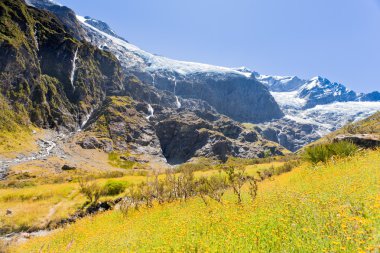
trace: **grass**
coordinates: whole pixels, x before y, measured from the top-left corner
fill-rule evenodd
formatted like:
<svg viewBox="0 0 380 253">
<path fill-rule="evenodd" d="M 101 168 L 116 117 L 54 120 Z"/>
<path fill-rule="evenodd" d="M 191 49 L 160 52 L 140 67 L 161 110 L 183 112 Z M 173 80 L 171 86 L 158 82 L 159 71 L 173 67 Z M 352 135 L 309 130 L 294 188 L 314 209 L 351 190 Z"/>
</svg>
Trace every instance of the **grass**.
<svg viewBox="0 0 380 253">
<path fill-rule="evenodd" d="M 25 127 L 26 128 L 19 128 L 16 132 L 4 130 L 0 131 L 0 153 L 2 157 L 8 158 L 15 158 L 17 153 L 29 153 L 38 151 L 38 147 L 35 142 L 35 138 L 31 135 L 31 130 Z"/>
<path fill-rule="evenodd" d="M 20 189 L 0 189 L 0 221 L 1 233 L 8 233 L 13 231 L 17 231 L 44 228 L 47 224 L 47 222 L 56 221 L 65 217 L 67 217 L 68 213 L 74 213 L 77 208 L 79 208 L 84 199 L 76 190 L 76 186 L 73 184 L 58 184 L 56 185 L 45 185 Z M 6 210 L 12 210 L 12 215 L 6 215 Z M 55 206 L 57 207 L 55 211 Z"/>
<path fill-rule="evenodd" d="M 304 159 L 314 164 L 316 164 L 320 162 L 324 162 L 325 163 L 334 157 L 345 157 L 350 156 L 354 154 L 358 151 L 358 147 L 354 144 L 350 142 L 344 141 L 340 141 L 342 142 L 338 142 L 321 144 L 316 145 L 307 147 L 304 152 Z"/>
<path fill-rule="evenodd" d="M 127 170 L 135 168 L 136 165 L 137 167 L 137 162 L 135 162 L 127 159 L 130 158 L 130 154 L 126 153 L 124 154 L 120 154 L 116 152 L 110 152 L 108 156 L 109 164 L 114 167 L 119 168 L 125 169 Z"/>
<path fill-rule="evenodd" d="M 63 172 L 56 176 L 43 169 L 36 167 L 31 170 L 28 177 L 21 169 L 17 175 L 25 177 L 24 179 L 13 177 L 9 180 L 4 181 L 0 186 L 0 234 L 8 233 L 16 231 L 25 231 L 39 229 L 44 229 L 49 222 L 52 228 L 60 219 L 68 217 L 85 204 L 86 200 L 79 192 L 79 185 L 76 181 L 76 177 L 85 177 L 87 173 L 71 172 Z M 146 180 L 144 173 L 131 171 L 131 175 L 125 175 L 120 177 L 119 173 L 114 173 L 92 174 L 95 181 L 101 186 L 105 186 L 108 196 L 102 197 L 101 200 L 123 196 L 123 190 L 131 185 L 140 183 Z M 247 173 L 251 175 L 256 175 L 257 171 L 280 167 L 284 163 L 280 162 L 275 162 L 268 164 L 260 164 L 247 166 Z M 215 175 L 220 172 L 216 169 L 209 169 L 214 167 L 207 169 L 195 172 L 196 177 Z M 8 209 L 12 211 L 12 215 L 5 215 Z M 73 182 L 64 182 L 68 178 L 72 178 Z M 43 178 L 33 177 L 38 174 Z M 46 180 L 50 177 L 50 185 Z M 47 214 L 50 217 L 46 218 Z"/>
<path fill-rule="evenodd" d="M 214 201 L 206 207 L 198 197 L 186 202 L 172 203 L 132 212 L 126 218 L 120 211 L 110 211 L 94 217 L 86 218 L 64 229 L 59 230 L 46 237 L 35 238 L 17 247 L 12 248 L 11 252 L 184 252 L 364 252 L 373 250 L 380 245 L 380 192 L 379 188 L 380 174 L 379 166 L 380 160 L 380 150 L 359 153 L 353 156 L 313 167 L 306 163 L 290 172 L 260 183 L 258 195 L 254 202 L 250 201 L 247 191 L 243 196 L 243 205 L 237 205 L 235 196 L 230 192 L 225 195 L 222 206 Z"/>
</svg>

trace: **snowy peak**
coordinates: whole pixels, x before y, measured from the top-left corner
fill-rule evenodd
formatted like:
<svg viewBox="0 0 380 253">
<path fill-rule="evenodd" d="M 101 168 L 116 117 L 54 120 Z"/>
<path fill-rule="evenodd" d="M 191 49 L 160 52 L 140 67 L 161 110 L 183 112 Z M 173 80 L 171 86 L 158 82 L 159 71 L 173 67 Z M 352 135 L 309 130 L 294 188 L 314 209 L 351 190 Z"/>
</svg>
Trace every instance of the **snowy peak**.
<svg viewBox="0 0 380 253">
<path fill-rule="evenodd" d="M 357 100 L 357 94 L 354 92 L 348 89 L 343 85 L 339 83 L 333 83 L 327 79 L 319 76 L 311 79 L 306 83 L 302 86 L 300 88 L 298 92 L 298 96 L 307 100 L 305 107 L 309 108 L 313 107 L 317 105 L 326 104 L 337 102 L 344 102 L 353 101 Z"/>
<path fill-rule="evenodd" d="M 278 76 L 260 75 L 259 73 L 255 72 L 254 71 L 254 75 L 256 78 L 258 80 L 268 87 L 271 91 L 276 92 L 289 92 L 294 91 L 298 89 L 303 85 L 304 85 L 306 81 L 301 79 L 296 76 Z"/>
<path fill-rule="evenodd" d="M 25 0 L 25 3 L 28 5 L 33 6 L 39 8 L 43 8 L 55 6 L 61 6 L 60 4 L 52 0 Z"/>
<path fill-rule="evenodd" d="M 108 24 L 102 21 L 92 18 L 88 16 L 85 16 L 83 21 L 92 26 L 109 35 L 125 41 L 125 42 L 129 42 L 123 38 L 119 36 L 112 30 Z"/>
</svg>

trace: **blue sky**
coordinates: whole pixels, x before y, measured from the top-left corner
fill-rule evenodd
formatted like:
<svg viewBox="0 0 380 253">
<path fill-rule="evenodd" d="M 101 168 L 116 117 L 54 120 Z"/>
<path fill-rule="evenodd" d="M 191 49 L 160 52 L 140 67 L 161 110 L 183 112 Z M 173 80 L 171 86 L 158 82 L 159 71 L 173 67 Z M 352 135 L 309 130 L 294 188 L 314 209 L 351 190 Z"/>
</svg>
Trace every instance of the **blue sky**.
<svg viewBox="0 0 380 253">
<path fill-rule="evenodd" d="M 90 0 L 59 0 L 59 2 L 70 7 L 83 16 L 88 15 L 105 21 L 120 35 L 144 50 L 176 59 L 233 67 L 246 66 L 263 74 L 282 75 L 297 75 L 303 78 L 308 78 L 318 75 L 326 77 L 333 81 L 341 82 L 351 89 L 364 92 L 380 89 L 380 0 L 225 0 Z"/>
</svg>

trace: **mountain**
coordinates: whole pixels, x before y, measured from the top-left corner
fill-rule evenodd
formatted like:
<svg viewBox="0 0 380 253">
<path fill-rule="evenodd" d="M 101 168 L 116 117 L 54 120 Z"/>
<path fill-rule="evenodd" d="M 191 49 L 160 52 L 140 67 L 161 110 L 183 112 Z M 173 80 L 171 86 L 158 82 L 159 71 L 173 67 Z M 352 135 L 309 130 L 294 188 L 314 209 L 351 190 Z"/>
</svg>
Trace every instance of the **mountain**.
<svg viewBox="0 0 380 253">
<path fill-rule="evenodd" d="M 136 76 L 143 82 L 151 85 L 161 90 L 169 91 L 181 98 L 187 98 L 204 100 L 216 109 L 218 112 L 226 115 L 237 121 L 257 122 L 261 122 L 277 118 L 281 118 L 283 114 L 268 90 L 249 73 L 242 72 L 234 69 L 190 62 L 177 61 L 149 53 L 123 40 L 117 38 L 102 30 L 100 30 L 92 25 L 92 21 L 78 15 L 78 20 L 82 23 L 83 27 L 87 32 L 87 36 L 91 43 L 105 50 L 113 53 L 119 59 L 127 74 Z"/>
<path fill-rule="evenodd" d="M 106 23 L 88 16 L 84 17 L 78 16 L 70 9 L 48 0 L 29 0 L 30 9 L 37 13 L 37 9 L 48 11 L 57 24 L 66 35 L 59 35 L 87 47 L 96 53 L 88 59 L 81 46 L 72 45 L 62 59 L 53 57 L 51 52 L 57 52 L 57 46 L 49 45 L 46 49 L 41 42 L 37 21 L 35 30 L 31 25 L 30 31 L 34 31 L 34 54 L 44 75 L 57 79 L 60 87 L 59 103 L 47 102 L 48 108 L 42 112 L 38 109 L 38 117 L 49 115 L 46 119 L 35 119 L 36 110 L 40 105 L 39 97 L 31 98 L 27 102 L 36 104 L 25 110 L 30 114 L 30 121 L 40 126 L 62 128 L 72 130 L 92 127 L 89 123 L 95 124 L 93 118 L 103 106 L 108 96 L 129 96 L 139 107 L 138 113 L 149 114 L 149 124 L 154 124 L 152 129 L 139 129 L 140 133 L 150 132 L 152 140 L 158 138 L 162 153 L 168 160 L 165 141 L 161 140 L 157 134 L 158 118 L 154 113 L 160 107 L 167 117 L 177 114 L 192 118 L 190 111 L 199 116 L 199 112 L 207 112 L 217 118 L 226 115 L 234 126 L 243 122 L 258 123 L 257 135 L 278 143 L 293 151 L 350 122 L 366 117 L 379 110 L 378 93 L 360 94 L 348 89 L 342 84 L 331 82 L 327 78 L 317 77 L 307 80 L 296 77 L 261 75 L 246 68 L 227 68 L 198 63 L 173 60 L 144 51 L 116 34 Z M 145 141 L 140 142 L 138 138 L 130 137 L 127 145 L 116 145 L 117 148 L 126 149 L 132 145 L 137 152 L 146 152 L 152 155 L 157 155 L 157 145 L 152 152 Z M 105 60 L 100 61 L 99 69 L 87 69 L 93 64 L 88 64 L 92 59 L 99 60 L 98 54 L 109 57 L 112 67 L 101 66 Z M 198 152 L 192 152 L 172 160 L 180 161 L 185 160 Z M 223 153 L 239 156 L 238 152 L 232 152 L 232 145 Z M 98 86 L 96 76 L 100 74 L 105 83 Z M 250 156 L 263 155 L 265 147 L 254 153 Z M 210 129 L 215 130 L 214 122 L 208 118 Z M 175 118 L 176 122 L 184 121 L 180 116 Z M 114 146 L 117 141 L 111 137 L 110 140 Z M 177 144 L 168 145 L 175 150 Z M 226 154 L 213 154 L 221 157 Z M 63 69 L 63 65 L 72 67 Z M 203 128 L 195 128 L 199 132 Z M 10 97 L 4 92 L 5 98 Z M 143 109 L 140 104 L 146 104 Z M 224 136 L 230 138 L 223 133 L 218 130 Z"/>
<path fill-rule="evenodd" d="M 249 74 L 232 69 L 202 64 L 176 61 L 148 53 L 136 47 L 120 37 L 115 35 L 109 26 L 102 22 L 91 18 L 77 17 L 71 9 L 46 0 L 29 0 L 27 6 L 22 0 L 3 0 L 0 5 L 0 100 L 7 108 L 7 114 L 0 113 L 0 122 L 6 122 L 9 118 L 16 124 L 32 125 L 67 133 L 84 149 L 101 149 L 107 152 L 127 153 L 136 159 L 149 160 L 157 159 L 172 164 L 182 163 L 199 156 L 216 158 L 224 160 L 229 156 L 248 158 L 262 157 L 268 154 L 282 154 L 287 151 L 275 143 L 265 140 L 255 129 L 246 129 L 239 121 L 261 122 L 282 117 L 283 113 L 266 87 Z"/>
<path fill-rule="evenodd" d="M 262 129 L 262 133 L 266 138 L 279 143 L 290 150 L 295 151 L 329 133 L 338 129 L 351 122 L 355 122 L 365 118 L 375 113 L 380 110 L 380 99 L 379 92 L 374 92 L 366 94 L 358 93 L 348 89 L 343 85 L 318 76 L 308 80 L 304 80 L 297 77 L 260 75 L 259 73 L 254 72 L 255 77 L 269 88 L 276 101 L 285 114 L 283 118 L 277 120 L 273 120 L 259 125 Z"/>
</svg>

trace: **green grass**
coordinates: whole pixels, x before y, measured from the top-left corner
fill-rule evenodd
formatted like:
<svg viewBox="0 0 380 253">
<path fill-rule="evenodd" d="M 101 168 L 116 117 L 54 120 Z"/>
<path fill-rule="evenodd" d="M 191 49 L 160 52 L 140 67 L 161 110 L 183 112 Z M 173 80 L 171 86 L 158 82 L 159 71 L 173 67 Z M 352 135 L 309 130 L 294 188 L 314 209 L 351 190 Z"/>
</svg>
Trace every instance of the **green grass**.
<svg viewBox="0 0 380 253">
<path fill-rule="evenodd" d="M 260 183 L 258 195 L 255 201 L 251 201 L 246 190 L 243 196 L 243 205 L 237 205 L 235 196 L 230 192 L 225 195 L 222 205 L 212 201 L 208 207 L 198 198 L 194 198 L 187 202 L 178 202 L 155 206 L 154 208 L 131 212 L 126 217 L 120 211 L 112 211 L 93 217 L 86 218 L 64 229 L 59 230 L 46 237 L 35 238 L 13 249 L 12 252 L 180 252 L 364 252 L 373 250 L 380 245 L 380 170 L 378 165 L 380 161 L 380 150 L 360 153 L 352 157 L 345 158 L 312 167 L 306 163 L 290 172 Z"/>
<path fill-rule="evenodd" d="M 115 152 L 110 152 L 108 156 L 109 164 L 114 167 L 118 168 L 127 169 L 127 170 L 132 169 L 136 166 L 138 165 L 137 162 L 121 159 L 124 157 L 125 158 L 127 158 L 131 155 L 127 153 L 123 154 L 122 154 Z"/>
<path fill-rule="evenodd" d="M 358 151 L 358 147 L 354 144 L 350 142 L 345 141 L 341 141 L 341 142 L 330 143 L 314 145 L 315 146 L 310 146 L 306 148 L 303 155 L 305 160 L 306 160 L 312 163 L 312 164 L 316 164 L 320 162 L 324 162 L 325 163 L 334 157 L 345 157 L 350 156 L 354 154 Z"/>
</svg>

